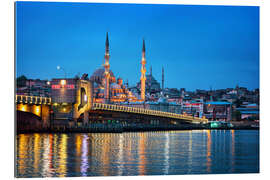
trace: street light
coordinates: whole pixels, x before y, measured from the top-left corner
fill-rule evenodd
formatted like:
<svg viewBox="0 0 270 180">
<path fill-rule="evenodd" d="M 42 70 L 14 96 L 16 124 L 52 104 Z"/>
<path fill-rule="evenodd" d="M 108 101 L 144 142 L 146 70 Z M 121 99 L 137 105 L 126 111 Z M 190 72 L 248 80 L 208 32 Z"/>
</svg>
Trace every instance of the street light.
<svg viewBox="0 0 270 180">
<path fill-rule="evenodd" d="M 64 71 L 65 77 L 66 80 L 66 72 L 63 68 L 58 65 L 57 68 L 57 70 L 61 70 L 60 69 Z"/>
</svg>

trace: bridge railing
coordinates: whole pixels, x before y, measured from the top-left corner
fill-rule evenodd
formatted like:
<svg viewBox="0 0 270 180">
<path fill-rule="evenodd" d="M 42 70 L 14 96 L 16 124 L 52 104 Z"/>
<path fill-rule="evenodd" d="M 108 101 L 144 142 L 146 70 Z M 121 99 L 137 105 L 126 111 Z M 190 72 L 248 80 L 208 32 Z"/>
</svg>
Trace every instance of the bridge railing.
<svg viewBox="0 0 270 180">
<path fill-rule="evenodd" d="M 208 121 L 208 120 L 204 118 L 200 118 L 186 115 L 173 113 L 160 111 L 147 109 L 141 108 L 130 107 L 117 105 L 109 104 L 97 103 L 93 103 L 93 105 L 92 109 L 95 110 L 105 110 L 122 112 L 126 112 L 140 114 L 150 115 L 162 117 L 178 119 L 194 122 L 200 122 L 207 123 Z"/>
<path fill-rule="evenodd" d="M 16 95 L 16 103 L 32 104 L 45 104 L 50 105 L 51 103 L 51 98 L 45 97 L 34 96 L 20 95 Z"/>
</svg>

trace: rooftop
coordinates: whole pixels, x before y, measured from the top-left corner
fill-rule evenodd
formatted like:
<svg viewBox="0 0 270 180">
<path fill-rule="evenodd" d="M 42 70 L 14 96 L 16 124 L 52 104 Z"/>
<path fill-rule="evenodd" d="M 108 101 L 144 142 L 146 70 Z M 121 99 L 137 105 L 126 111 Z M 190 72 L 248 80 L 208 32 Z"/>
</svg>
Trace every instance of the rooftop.
<svg viewBox="0 0 270 180">
<path fill-rule="evenodd" d="M 210 102 L 205 102 L 205 104 L 216 105 L 229 105 L 232 103 L 221 101 L 212 101 Z"/>
</svg>

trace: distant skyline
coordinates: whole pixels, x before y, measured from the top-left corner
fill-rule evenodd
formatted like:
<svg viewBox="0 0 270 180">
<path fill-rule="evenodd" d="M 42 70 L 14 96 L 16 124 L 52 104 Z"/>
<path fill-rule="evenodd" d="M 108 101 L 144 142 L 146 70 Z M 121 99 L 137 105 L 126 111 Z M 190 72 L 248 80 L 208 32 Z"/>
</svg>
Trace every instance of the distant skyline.
<svg viewBox="0 0 270 180">
<path fill-rule="evenodd" d="M 165 79 L 165 88 L 184 88 L 188 90 L 205 89 L 215 89 L 232 88 L 237 85 L 246 87 L 251 90 L 259 87 L 259 7 L 251 6 L 220 6 L 190 5 L 159 5 L 84 3 L 65 3 L 59 2 L 55 3 L 43 2 L 16 2 L 16 69 L 17 77 L 23 75 L 29 78 L 49 79 L 64 77 L 64 72 L 56 69 L 58 65 L 64 68 L 68 77 L 73 77 L 77 74 L 89 73 L 89 78 L 93 72 L 102 65 L 104 59 L 106 32 L 109 32 L 110 52 L 110 61 L 111 69 L 116 77 L 121 77 L 124 81 L 128 80 L 130 85 L 135 85 L 140 79 L 142 41 L 144 37 L 146 48 L 146 61 L 147 75 L 150 71 L 150 66 L 152 66 L 153 75 L 161 85 L 162 66 L 164 67 Z"/>
</svg>

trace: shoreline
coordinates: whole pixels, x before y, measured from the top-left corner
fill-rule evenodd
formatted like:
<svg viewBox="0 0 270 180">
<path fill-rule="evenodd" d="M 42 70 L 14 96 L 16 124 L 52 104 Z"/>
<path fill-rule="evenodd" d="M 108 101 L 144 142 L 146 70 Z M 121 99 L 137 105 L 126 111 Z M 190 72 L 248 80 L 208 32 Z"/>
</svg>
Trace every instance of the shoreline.
<svg viewBox="0 0 270 180">
<path fill-rule="evenodd" d="M 21 134 L 41 133 L 56 133 L 54 134 L 61 133 L 119 133 L 138 132 L 148 132 L 167 131 L 177 131 L 196 130 L 260 130 L 260 128 L 258 127 L 246 127 L 242 126 L 244 127 L 230 127 L 232 128 L 226 127 L 215 128 L 195 127 L 175 128 L 140 128 L 126 129 L 122 128 L 100 129 L 78 128 L 65 128 L 37 130 L 17 130 L 17 131 L 16 135 Z"/>
</svg>

